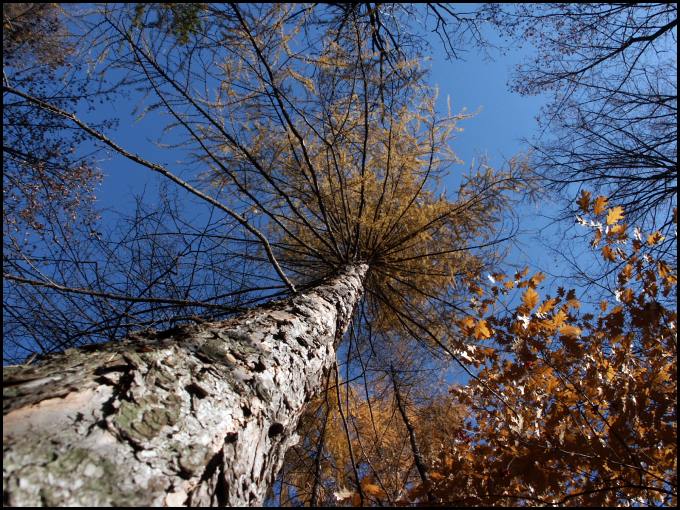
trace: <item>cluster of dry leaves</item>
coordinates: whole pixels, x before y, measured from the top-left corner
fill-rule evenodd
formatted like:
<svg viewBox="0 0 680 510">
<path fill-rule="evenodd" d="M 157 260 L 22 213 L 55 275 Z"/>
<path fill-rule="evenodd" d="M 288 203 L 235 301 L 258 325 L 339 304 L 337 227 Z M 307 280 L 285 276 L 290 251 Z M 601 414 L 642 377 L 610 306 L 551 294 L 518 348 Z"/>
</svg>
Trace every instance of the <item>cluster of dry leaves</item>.
<svg viewBox="0 0 680 510">
<path fill-rule="evenodd" d="M 311 408 L 300 430 L 304 440 L 290 453 L 282 479 L 280 503 L 310 503 L 313 487 L 323 494 L 314 502 L 357 505 L 585 505 L 673 505 L 677 497 L 677 469 L 676 370 L 677 316 L 674 296 L 677 280 L 675 264 L 649 255 L 662 239 L 659 233 L 630 232 L 622 207 L 610 207 L 604 196 L 593 199 L 584 191 L 577 202 L 585 218 L 578 219 L 594 229 L 592 248 L 619 271 L 614 296 L 594 305 L 579 302 L 575 291 L 559 288 L 554 296 L 540 294 L 539 286 L 546 276 L 540 273 L 530 276 L 528 268 L 511 277 L 501 274 L 490 275 L 494 285 L 477 292 L 477 314 L 458 320 L 455 326 L 470 345 L 463 358 L 479 370 L 467 384 L 450 386 L 448 394 L 428 398 L 417 388 L 398 387 L 388 381 L 369 396 L 351 382 L 341 391 L 331 390 Z M 510 313 L 499 313 L 496 306 L 504 296 L 511 296 L 514 290 L 522 300 Z M 345 413 L 353 426 L 350 434 L 343 430 L 338 401 L 346 401 Z M 411 432 L 416 439 L 418 459 L 408 442 Z M 406 419 L 400 420 L 398 402 L 406 409 Z M 424 466 L 425 476 L 416 469 L 419 460 Z"/>
</svg>

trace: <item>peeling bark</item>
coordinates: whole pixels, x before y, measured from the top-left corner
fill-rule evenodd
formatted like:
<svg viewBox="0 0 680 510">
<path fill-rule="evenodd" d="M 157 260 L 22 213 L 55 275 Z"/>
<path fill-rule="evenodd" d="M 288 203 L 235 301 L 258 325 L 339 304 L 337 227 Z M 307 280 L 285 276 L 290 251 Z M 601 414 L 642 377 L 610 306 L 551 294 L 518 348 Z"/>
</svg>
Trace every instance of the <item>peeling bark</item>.
<svg viewBox="0 0 680 510">
<path fill-rule="evenodd" d="M 67 351 L 49 358 L 36 366 L 3 369 L 3 504 L 15 506 L 260 506 L 288 448 L 297 441 L 295 431 L 305 403 L 320 390 L 324 373 L 334 364 L 336 343 L 346 328 L 361 292 L 367 265 L 350 266 L 340 274 L 309 291 L 245 313 L 225 321 L 185 326 L 158 333 L 140 333 L 120 342 Z"/>
</svg>

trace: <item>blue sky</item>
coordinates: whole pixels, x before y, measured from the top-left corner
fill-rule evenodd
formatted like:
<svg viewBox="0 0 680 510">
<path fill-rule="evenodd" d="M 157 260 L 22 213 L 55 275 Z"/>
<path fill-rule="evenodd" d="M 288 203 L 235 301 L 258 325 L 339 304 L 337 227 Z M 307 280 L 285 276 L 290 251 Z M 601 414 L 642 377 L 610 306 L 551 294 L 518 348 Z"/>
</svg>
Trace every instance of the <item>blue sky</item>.
<svg viewBox="0 0 680 510">
<path fill-rule="evenodd" d="M 535 118 L 545 101 L 545 96 L 535 96 L 527 97 L 509 92 L 507 84 L 514 66 L 527 55 L 527 51 L 517 51 L 491 61 L 483 58 L 479 52 L 472 50 L 465 61 L 459 60 L 447 60 L 441 50 L 433 54 L 431 80 L 440 90 L 439 104 L 445 109 L 447 97 L 450 97 L 452 112 L 455 113 L 464 109 L 468 113 L 476 113 L 473 118 L 461 122 L 462 132 L 456 135 L 452 145 L 461 159 L 465 162 L 465 167 L 469 167 L 473 159 L 485 154 L 493 166 L 500 166 L 504 160 L 522 151 L 521 137 L 530 137 L 536 130 Z"/>
<path fill-rule="evenodd" d="M 485 59 L 474 47 L 464 55 L 465 60 L 447 60 L 439 41 L 433 40 L 430 82 L 439 88 L 438 107 L 445 113 L 449 97 L 452 113 L 464 111 L 476 115 L 460 123 L 463 132 L 457 133 L 451 145 L 463 162 L 452 169 L 450 182 L 444 182 L 449 191 L 454 190 L 460 174 L 468 170 L 473 163 L 484 155 L 492 166 L 501 167 L 504 161 L 523 150 L 521 138 L 530 138 L 536 131 L 535 118 L 546 97 L 526 97 L 509 92 L 507 84 L 513 67 L 527 55 L 526 50 L 517 49 L 493 60 Z M 132 101 L 125 105 L 115 103 L 102 105 L 98 113 L 104 118 L 114 116 L 120 117 L 118 128 L 108 133 L 117 143 L 154 161 L 168 165 L 169 169 L 181 174 L 181 162 L 172 159 L 176 151 L 163 149 L 155 146 L 163 121 L 156 115 L 149 115 L 138 121 L 127 114 L 133 106 Z M 112 155 L 110 160 L 100 161 L 105 178 L 98 192 L 99 206 L 119 211 L 133 205 L 133 195 L 145 189 L 150 198 L 160 178 L 147 170 L 119 156 Z M 97 120 L 90 115 L 89 121 Z"/>
<path fill-rule="evenodd" d="M 442 109 L 446 108 L 447 98 L 450 98 L 452 112 L 464 111 L 475 115 L 459 124 L 463 131 L 456 134 L 452 144 L 454 150 L 463 162 L 455 171 L 465 172 L 483 157 L 493 168 L 502 168 L 507 160 L 526 151 L 526 144 L 521 140 L 533 138 L 537 133 L 536 117 L 548 98 L 544 95 L 524 96 L 509 91 L 508 83 L 516 66 L 531 55 L 531 49 L 514 46 L 502 55 L 498 51 L 490 50 L 488 57 L 474 47 L 462 54 L 462 59 L 456 60 L 447 59 L 439 44 L 435 40 L 431 69 L 431 80 L 440 90 L 439 102 Z M 537 216 L 536 205 L 522 204 L 518 211 L 522 234 L 519 243 L 526 243 L 543 224 Z M 527 264 L 543 265 L 547 252 L 532 250 L 531 260 L 521 251 L 514 249 L 507 261 L 516 266 Z M 486 29 L 484 34 L 494 43 L 498 42 L 492 30 Z M 457 181 L 456 176 L 452 176 L 452 183 Z"/>
<path fill-rule="evenodd" d="M 533 48 L 528 45 L 514 45 L 505 47 L 503 53 L 492 49 L 486 54 L 475 48 L 468 49 L 459 60 L 448 60 L 435 40 L 431 66 L 431 82 L 439 88 L 439 106 L 445 112 L 448 96 L 453 113 L 463 110 L 476 115 L 460 123 L 463 131 L 456 134 L 451 145 L 463 163 L 451 172 L 451 184 L 458 182 L 457 173 L 466 171 L 483 156 L 493 168 L 501 168 L 510 157 L 527 153 L 527 141 L 539 137 L 538 117 L 542 106 L 551 98 L 548 94 L 525 96 L 510 91 L 509 86 L 515 67 L 533 56 Z M 559 285 L 568 288 L 577 287 L 572 279 L 565 279 L 575 270 L 564 258 L 576 260 L 584 267 L 588 264 L 599 264 L 600 260 L 589 246 L 590 234 L 585 229 L 572 231 L 573 223 L 555 223 L 552 218 L 558 216 L 563 205 L 542 198 L 538 203 L 522 201 L 513 212 L 517 215 L 518 232 L 509 247 L 509 252 L 505 261 L 506 271 L 519 270 L 528 265 L 531 274 L 542 270 L 548 277 L 539 288 L 542 295 L 553 293 Z M 493 45 L 500 41 L 491 28 L 481 30 Z M 578 296 L 584 301 L 590 300 L 588 294 L 582 289 Z M 584 239 L 574 239 L 573 234 L 582 235 Z"/>
<path fill-rule="evenodd" d="M 425 64 L 431 67 L 430 83 L 439 89 L 438 107 L 442 113 L 446 112 L 448 99 L 453 114 L 463 111 L 475 114 L 458 125 L 464 130 L 456 134 L 450 145 L 464 163 L 453 167 L 444 184 L 450 194 L 455 193 L 462 174 L 483 156 L 491 166 L 502 167 L 507 159 L 524 151 L 526 146 L 521 139 L 530 139 L 537 134 L 536 118 L 541 107 L 547 101 L 547 96 L 523 96 L 509 91 L 508 83 L 515 66 L 531 55 L 531 49 L 514 46 L 507 48 L 503 55 L 493 50 L 489 51 L 490 59 L 474 46 L 460 54 L 462 59 L 447 59 L 439 40 L 433 36 L 431 59 Z M 117 155 L 111 155 L 110 159 L 102 161 L 101 165 L 105 178 L 97 194 L 100 208 L 110 210 L 103 214 L 104 225 L 111 225 L 114 217 L 110 212 L 124 213 L 132 211 L 135 195 L 144 192 L 147 201 L 152 204 L 158 184 L 163 178 Z M 102 105 L 98 113 L 102 117 L 116 116 L 120 118 L 118 128 L 108 132 L 112 139 L 127 149 L 141 154 L 147 159 L 163 164 L 172 171 L 186 178 L 192 177 L 183 172 L 181 161 L 174 160 L 180 152 L 156 146 L 161 127 L 167 119 L 153 113 L 139 120 L 129 115 L 135 103 L 131 100 L 126 104 L 115 103 Z M 535 204 L 523 203 L 516 211 L 519 231 L 508 257 L 509 271 L 529 265 L 532 272 L 540 270 L 552 275 L 569 272 L 559 254 L 552 253 L 536 239 L 537 232 L 550 223 L 543 215 L 557 213 L 557 205 L 548 203 Z M 498 42 L 492 28 L 485 33 L 493 43 Z M 202 208 L 191 199 L 188 203 L 190 210 Z M 569 246 L 587 252 L 585 244 Z M 548 238 L 555 233 L 553 228 L 542 234 Z M 95 117 L 89 116 L 88 121 L 96 121 Z"/>
<path fill-rule="evenodd" d="M 475 161 L 484 156 L 493 167 L 502 167 L 507 159 L 526 150 L 521 139 L 530 139 L 537 134 L 536 116 L 548 97 L 542 96 L 526 97 L 509 91 L 508 84 L 514 67 L 530 55 L 530 49 L 514 46 L 501 55 L 492 51 L 490 60 L 474 47 L 462 55 L 464 59 L 448 60 L 444 54 L 440 41 L 433 37 L 430 83 L 439 89 L 438 107 L 442 113 L 446 112 L 448 98 L 453 114 L 464 110 L 476 115 L 460 123 L 461 130 L 450 144 L 463 163 L 452 168 L 450 177 L 443 183 L 452 196 L 462 175 Z M 120 119 L 117 127 L 106 131 L 106 135 L 127 150 L 138 153 L 148 160 L 159 163 L 181 177 L 191 181 L 191 175 L 176 158 L 181 157 L 183 151 L 156 146 L 162 127 L 170 120 L 156 111 L 138 120 L 131 114 L 138 96 L 132 94 L 129 102 L 118 98 L 113 102 L 103 104 L 93 112 L 79 112 L 80 118 L 90 124 L 113 117 Z M 103 157 L 99 165 L 105 177 L 97 192 L 97 206 L 102 212 L 102 232 L 112 229 L 121 216 L 134 213 L 135 196 L 144 193 L 146 203 L 151 206 L 157 202 L 158 187 L 164 178 L 112 152 L 108 157 Z M 506 273 L 529 265 L 531 273 L 541 270 L 549 275 L 569 272 L 558 254 L 553 253 L 535 239 L 537 231 L 548 223 L 541 215 L 555 213 L 558 206 L 544 202 L 539 205 L 524 203 L 516 212 L 520 230 L 506 261 Z M 186 209 L 186 217 L 207 218 L 206 207 L 183 191 L 179 191 Z M 547 278 L 539 292 L 543 295 L 559 284 L 569 287 L 570 283 Z M 589 251 L 586 243 L 571 243 L 563 249 Z M 560 241 L 549 232 L 547 236 L 553 246 L 560 246 Z M 487 35 L 493 38 L 491 30 Z"/>
</svg>

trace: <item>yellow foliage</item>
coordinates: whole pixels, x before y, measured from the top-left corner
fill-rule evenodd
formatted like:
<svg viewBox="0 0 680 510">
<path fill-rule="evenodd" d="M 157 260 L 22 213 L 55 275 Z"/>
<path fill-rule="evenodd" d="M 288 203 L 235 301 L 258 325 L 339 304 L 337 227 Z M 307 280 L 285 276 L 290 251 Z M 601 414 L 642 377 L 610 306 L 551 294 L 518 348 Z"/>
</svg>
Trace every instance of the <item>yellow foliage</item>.
<svg viewBox="0 0 680 510">
<path fill-rule="evenodd" d="M 581 333 L 581 329 L 575 326 L 569 325 L 564 325 L 559 328 L 559 333 L 567 337 L 576 338 L 580 337 Z"/>
<path fill-rule="evenodd" d="M 514 505 L 530 492 L 529 503 L 562 504 L 566 495 L 582 505 L 615 504 L 643 500 L 659 504 L 676 502 L 672 491 L 677 465 L 677 389 L 676 344 L 677 310 L 657 298 L 656 284 L 662 280 L 670 294 L 677 282 L 673 265 L 651 257 L 653 250 L 640 254 L 645 247 L 615 243 L 626 233 L 623 225 L 615 225 L 606 238 L 602 256 L 609 262 L 622 262 L 616 299 L 602 300 L 594 311 L 584 304 L 589 313 L 580 315 L 575 291 L 558 290 L 557 297 L 542 302 L 536 313 L 553 316 L 533 318 L 525 329 L 517 319 L 536 307 L 539 297 L 530 280 L 521 281 L 518 275 L 516 285 L 525 289 L 521 304 L 504 318 L 494 317 L 494 339 L 506 349 L 508 357 L 488 359 L 489 364 L 465 387 L 456 387 L 454 394 L 469 407 L 474 435 L 468 440 L 442 444 L 443 452 L 433 465 L 439 475 L 431 477 L 433 495 L 447 501 L 465 494 L 459 501 L 468 506 L 487 504 Z M 617 491 L 595 496 L 592 487 L 606 486 L 616 479 Z M 624 216 L 615 207 L 608 217 L 614 224 Z M 599 196 L 596 205 L 601 215 L 606 209 L 606 199 Z M 423 501 L 425 489 L 421 485 L 413 497 Z M 502 486 L 507 499 L 498 493 L 497 486 Z M 469 331 L 475 323 L 472 318 L 466 323 Z"/>
<path fill-rule="evenodd" d="M 474 331 L 474 337 L 479 340 L 491 338 L 492 333 L 488 326 L 487 322 L 484 320 L 479 320 L 476 325 Z"/>
<path fill-rule="evenodd" d="M 593 321 L 589 316 L 567 315 L 568 310 L 580 306 L 574 291 L 566 294 L 566 300 L 553 317 L 531 323 L 541 326 L 518 330 L 514 321 L 509 321 L 507 336 L 509 343 L 518 332 L 524 336 L 520 345 L 513 344 L 517 359 L 488 367 L 483 383 L 473 384 L 483 395 L 474 399 L 470 409 L 482 410 L 475 416 L 485 446 L 475 448 L 470 464 L 479 456 L 492 450 L 502 466 L 513 465 L 511 475 L 520 479 L 515 487 L 502 472 L 478 464 L 476 470 L 486 472 L 486 480 L 502 481 L 509 493 L 520 494 L 530 485 L 533 495 L 544 501 L 556 501 L 573 486 L 575 494 L 592 482 L 589 478 L 579 479 L 578 471 L 608 473 L 598 483 L 605 483 L 613 477 L 632 482 L 642 475 L 647 486 L 664 487 L 675 468 L 676 428 L 674 421 L 676 401 L 675 346 L 677 313 L 643 297 L 656 295 L 656 281 L 669 277 L 669 288 L 675 285 L 673 269 L 663 261 L 655 261 L 646 254 L 643 265 L 638 254 L 642 246 L 633 247 L 627 255 L 621 247 L 611 246 L 625 235 L 625 225 L 615 225 L 609 232 L 603 252 L 605 260 L 625 263 L 618 276 L 620 285 L 631 281 L 635 284 L 618 290 L 616 294 L 622 305 L 613 306 L 605 299 L 599 305 L 600 317 Z M 623 451 L 635 459 L 654 459 L 660 467 L 643 473 L 618 463 Z M 488 398 L 487 385 L 504 394 L 503 404 Z M 550 299 L 540 306 L 538 313 L 549 313 L 559 301 Z M 521 313 L 534 304 L 532 296 L 527 295 L 516 313 Z M 609 215 L 610 224 L 622 219 L 622 210 Z M 626 497 L 633 498 L 641 492 L 631 487 Z M 657 405 L 671 412 L 647 412 Z M 449 480 L 440 485 L 456 492 Z M 496 330 L 496 338 L 503 338 L 505 332 Z M 556 340 L 547 337 L 556 332 L 561 336 Z M 560 298 L 565 297 L 565 291 L 557 291 Z M 558 448 L 544 448 L 547 443 Z M 518 415 L 509 413 L 510 406 Z M 599 500 L 584 498 L 591 503 Z"/>
<path fill-rule="evenodd" d="M 616 206 L 610 210 L 607 216 L 606 221 L 608 225 L 612 225 L 623 219 L 624 215 L 622 207 Z"/>
<path fill-rule="evenodd" d="M 538 293 L 534 289 L 530 287 L 523 293 L 522 300 L 523 304 L 530 310 L 531 310 L 537 305 L 539 297 Z"/>
<path fill-rule="evenodd" d="M 601 215 L 605 210 L 607 206 L 608 202 L 607 198 L 603 196 L 598 196 L 595 201 L 594 203 L 593 210 L 593 214 L 597 216 Z"/>
<path fill-rule="evenodd" d="M 373 329 L 409 332 L 409 318 L 416 309 L 427 315 L 438 298 L 451 299 L 452 293 L 460 294 L 461 282 L 471 291 L 483 295 L 483 289 L 473 283 L 487 262 L 468 248 L 472 243 L 492 232 L 499 208 L 503 206 L 502 190 L 516 188 L 518 180 L 484 167 L 469 176 L 460 189 L 456 201 L 433 192 L 429 183 L 448 162 L 456 160 L 447 142 L 462 116 L 438 120 L 435 115 L 433 97 L 424 97 L 421 103 L 391 111 L 364 112 L 361 97 L 347 96 L 327 105 L 332 144 L 311 137 L 304 145 L 304 159 L 287 145 L 294 135 L 280 141 L 274 167 L 280 168 L 291 188 L 292 206 L 306 213 L 297 216 L 289 211 L 276 217 L 281 226 L 271 225 L 272 233 L 281 235 L 275 244 L 276 257 L 305 274 L 310 274 L 310 268 L 338 268 L 348 263 L 367 262 L 371 266 L 365 284 L 367 298 L 376 306 L 369 307 Z M 489 332 L 481 327 L 475 335 L 488 339 Z M 541 276 L 537 275 L 533 282 L 539 283 Z M 370 150 L 361 152 L 365 144 Z"/>
</svg>

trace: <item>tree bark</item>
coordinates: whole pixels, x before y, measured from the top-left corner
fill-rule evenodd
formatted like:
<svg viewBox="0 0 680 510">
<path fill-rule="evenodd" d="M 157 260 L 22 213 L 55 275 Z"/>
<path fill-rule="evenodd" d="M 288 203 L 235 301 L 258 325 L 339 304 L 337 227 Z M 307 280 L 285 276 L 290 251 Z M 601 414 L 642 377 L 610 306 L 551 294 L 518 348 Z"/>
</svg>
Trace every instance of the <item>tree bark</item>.
<svg viewBox="0 0 680 510">
<path fill-rule="evenodd" d="M 87 347 L 53 356 L 36 366 L 3 369 L 3 484 L 5 505 L 43 506 L 240 506 L 261 504 L 288 448 L 297 441 L 295 430 L 305 403 L 320 390 L 324 373 L 334 364 L 336 345 L 351 318 L 355 303 L 359 299 L 368 265 L 348 266 L 343 272 L 307 292 L 244 313 L 228 320 L 180 327 L 159 333 L 143 332 L 119 342 Z"/>
</svg>

